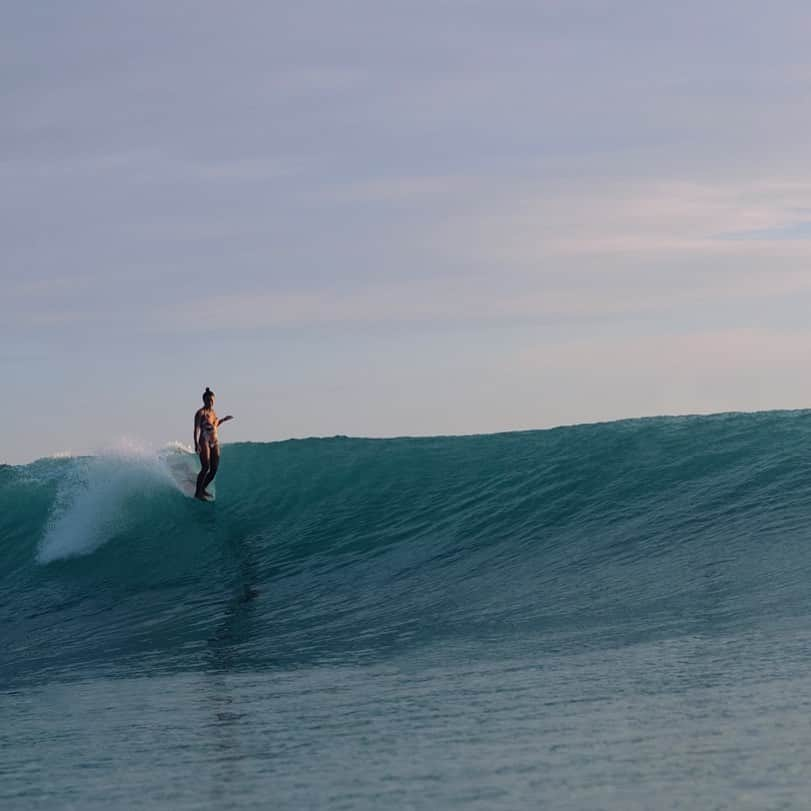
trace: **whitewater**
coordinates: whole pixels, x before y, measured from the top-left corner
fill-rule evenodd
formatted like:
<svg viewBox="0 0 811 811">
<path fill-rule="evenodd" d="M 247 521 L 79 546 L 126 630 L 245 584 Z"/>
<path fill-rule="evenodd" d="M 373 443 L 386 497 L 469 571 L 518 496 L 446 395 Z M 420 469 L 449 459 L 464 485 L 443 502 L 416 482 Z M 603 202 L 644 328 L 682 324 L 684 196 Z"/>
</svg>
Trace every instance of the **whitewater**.
<svg viewBox="0 0 811 811">
<path fill-rule="evenodd" d="M 12 810 L 145 808 L 493 809 L 804 808 L 811 788 L 811 462 L 811 411 L 641 419 L 482 436 L 385 439 L 332 438 L 224 445 L 214 504 L 184 496 L 172 471 L 194 459 L 180 444 L 153 451 L 131 444 L 95 456 L 52 458 L 0 470 L 0 808 Z"/>
</svg>

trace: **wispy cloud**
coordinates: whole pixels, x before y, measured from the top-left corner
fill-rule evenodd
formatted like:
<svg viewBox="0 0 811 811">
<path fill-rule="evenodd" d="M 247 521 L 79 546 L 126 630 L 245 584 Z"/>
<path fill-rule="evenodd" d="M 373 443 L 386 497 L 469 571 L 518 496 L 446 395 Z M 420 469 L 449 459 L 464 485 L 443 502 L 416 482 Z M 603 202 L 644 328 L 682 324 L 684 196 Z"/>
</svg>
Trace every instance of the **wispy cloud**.
<svg viewBox="0 0 811 811">
<path fill-rule="evenodd" d="M 649 315 L 687 312 L 696 307 L 732 307 L 736 302 L 777 300 L 811 292 L 811 275 L 803 269 L 777 269 L 767 273 L 753 268 L 685 276 L 674 273 L 668 280 L 642 270 L 619 280 L 616 273 L 568 276 L 559 273 L 514 279 L 472 275 L 357 286 L 351 289 L 333 287 L 307 291 L 204 296 L 192 297 L 181 306 L 160 307 L 149 321 L 153 328 L 180 331 L 200 329 L 235 331 L 294 326 L 337 325 L 499 322 L 558 322 L 572 320 L 620 321 Z"/>
<path fill-rule="evenodd" d="M 811 221 L 802 221 L 761 229 L 734 232 L 720 235 L 720 238 L 734 241 L 741 240 L 773 241 L 792 240 L 811 240 Z"/>
<path fill-rule="evenodd" d="M 522 350 L 512 360 L 521 368 L 530 367 L 536 370 L 562 369 L 581 374 L 595 367 L 615 372 L 651 374 L 651 378 L 683 373 L 707 375 L 749 374 L 755 377 L 766 370 L 793 369 L 806 366 L 811 360 L 811 330 L 781 330 L 750 327 L 691 332 L 648 334 L 642 336 L 606 336 L 600 342 L 578 339 L 554 341 Z"/>
<path fill-rule="evenodd" d="M 529 265 L 564 256 L 643 256 L 649 260 L 699 256 L 752 255 L 752 245 L 742 246 L 729 236 L 734 233 L 740 240 L 745 234 L 771 244 L 753 248 L 774 255 L 809 256 L 811 246 L 786 243 L 788 233 L 797 236 L 795 209 L 809 199 L 811 184 L 789 184 L 755 180 L 710 184 L 697 182 L 629 179 L 626 183 L 577 181 L 569 185 L 554 183 L 548 189 L 519 187 L 490 196 L 474 195 L 476 202 L 450 216 L 442 225 L 445 248 L 450 254 L 460 253 L 472 262 L 486 258 L 506 264 Z"/>
</svg>

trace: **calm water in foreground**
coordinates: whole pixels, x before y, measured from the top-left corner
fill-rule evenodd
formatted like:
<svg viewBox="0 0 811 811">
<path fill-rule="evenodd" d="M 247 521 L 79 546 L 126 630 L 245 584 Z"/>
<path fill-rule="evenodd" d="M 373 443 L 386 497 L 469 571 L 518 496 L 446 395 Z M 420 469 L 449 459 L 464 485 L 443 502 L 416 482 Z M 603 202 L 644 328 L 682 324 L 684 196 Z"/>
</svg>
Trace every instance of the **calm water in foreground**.
<svg viewBox="0 0 811 811">
<path fill-rule="evenodd" d="M 635 645 L 615 651 L 523 658 L 514 655 L 478 661 L 476 648 L 424 652 L 420 659 L 366 667 L 323 667 L 287 672 L 174 674 L 163 677 L 90 679 L 8 691 L 0 695 L 0 806 L 4 809 L 217 809 L 276 808 L 372 809 L 389 808 L 558 809 L 807 808 L 811 770 L 811 677 L 806 670 L 811 631 L 793 626 L 718 639 L 691 638 Z"/>
</svg>

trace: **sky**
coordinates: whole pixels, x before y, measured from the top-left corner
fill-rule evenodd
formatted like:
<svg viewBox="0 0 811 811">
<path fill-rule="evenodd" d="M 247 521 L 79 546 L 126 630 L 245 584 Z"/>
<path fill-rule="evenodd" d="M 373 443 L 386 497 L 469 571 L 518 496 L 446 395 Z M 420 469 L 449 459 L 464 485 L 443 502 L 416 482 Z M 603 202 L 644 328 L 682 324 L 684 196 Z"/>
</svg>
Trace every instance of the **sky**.
<svg viewBox="0 0 811 811">
<path fill-rule="evenodd" d="M 811 8 L 804 2 L 597 0 L 388 0 L 265 2 L 75 0 L 67 4 L 6 3 L 0 32 L 0 291 L 0 377 L 5 385 L 0 462 L 23 463 L 52 453 L 97 451 L 125 439 L 150 446 L 192 440 L 193 418 L 206 385 L 216 391 L 218 412 L 236 416 L 222 431 L 223 441 L 271 441 L 290 437 L 460 434 L 536 428 L 647 415 L 807 407 L 811 399 L 811 270 L 811 51 Z"/>
</svg>

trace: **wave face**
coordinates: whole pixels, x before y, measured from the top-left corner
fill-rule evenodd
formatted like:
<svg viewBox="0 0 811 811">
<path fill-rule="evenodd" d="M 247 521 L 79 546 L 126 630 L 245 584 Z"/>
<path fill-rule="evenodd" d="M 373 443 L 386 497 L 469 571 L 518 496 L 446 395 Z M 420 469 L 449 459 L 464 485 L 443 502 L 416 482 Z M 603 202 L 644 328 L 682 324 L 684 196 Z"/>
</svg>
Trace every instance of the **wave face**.
<svg viewBox="0 0 811 811">
<path fill-rule="evenodd" d="M 772 412 L 628 421 L 475 437 L 375 440 L 336 438 L 224 446 L 215 503 L 202 504 L 182 494 L 172 462 L 190 463 L 191 455 L 177 446 L 154 454 L 131 448 L 93 457 L 44 459 L 26 466 L 0 466 L 0 618 L 4 631 L 0 681 L 6 685 L 89 673 L 138 674 L 209 668 L 293 668 L 322 663 L 355 663 L 430 650 L 461 651 L 474 645 L 494 653 L 510 645 L 539 652 L 625 646 L 644 639 L 718 633 L 809 613 L 811 494 L 808 457 L 811 417 L 808 412 Z"/>
</svg>

